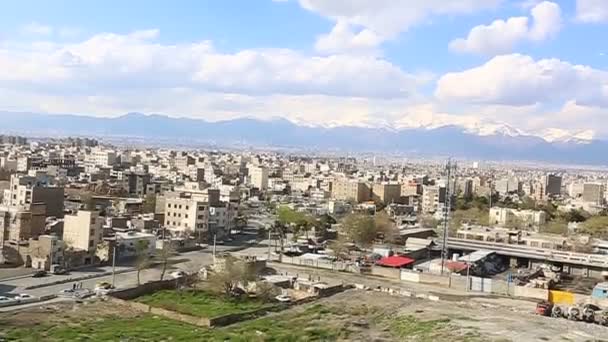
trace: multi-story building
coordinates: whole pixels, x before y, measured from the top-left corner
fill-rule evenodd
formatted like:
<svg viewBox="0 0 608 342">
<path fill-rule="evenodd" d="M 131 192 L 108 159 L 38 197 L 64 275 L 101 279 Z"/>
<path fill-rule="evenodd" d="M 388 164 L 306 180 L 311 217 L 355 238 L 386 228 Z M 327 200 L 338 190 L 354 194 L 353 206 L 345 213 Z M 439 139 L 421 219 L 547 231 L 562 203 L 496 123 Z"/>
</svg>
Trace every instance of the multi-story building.
<svg viewBox="0 0 608 342">
<path fill-rule="evenodd" d="M 91 152 L 87 157 L 88 163 L 93 166 L 104 167 L 111 167 L 116 163 L 117 159 L 117 153 L 112 150 L 108 150 L 101 148 L 94 148 Z"/>
<path fill-rule="evenodd" d="M 582 200 L 585 202 L 593 203 L 601 206 L 604 202 L 604 195 L 605 189 L 604 184 L 600 183 L 585 183 L 583 186 Z"/>
<path fill-rule="evenodd" d="M 545 186 L 545 194 L 548 196 L 553 196 L 560 195 L 561 193 L 562 181 L 562 177 L 555 175 L 551 174 L 547 174 L 547 175 L 543 177 L 543 182 Z"/>
<path fill-rule="evenodd" d="M 64 203 L 64 188 L 60 187 L 55 187 L 49 186 L 48 177 L 36 177 L 17 174 L 13 174 L 11 178 L 9 189 L 4 189 L 3 200 L 3 205 L 15 208 L 21 208 L 27 211 L 30 205 L 43 203 L 46 208 L 46 216 L 63 217 Z"/>
<path fill-rule="evenodd" d="M 508 208 L 492 207 L 490 210 L 490 223 L 502 226 L 514 226 L 521 225 L 521 228 L 526 227 L 537 227 L 546 223 L 546 214 L 544 211 L 526 210 L 520 210 Z"/>
<path fill-rule="evenodd" d="M 434 213 L 440 210 L 445 206 L 446 200 L 446 187 L 435 185 L 427 185 L 423 187 L 422 201 L 421 208 L 423 213 Z"/>
<path fill-rule="evenodd" d="M 521 184 L 517 178 L 515 177 L 509 177 L 507 178 L 501 179 L 495 182 L 494 186 L 494 190 L 500 194 L 503 195 L 511 193 L 516 193 L 521 191 Z"/>
<path fill-rule="evenodd" d="M 372 199 L 376 202 L 385 204 L 396 203 L 400 203 L 401 191 L 401 184 L 388 184 L 390 183 L 378 184 L 377 183 L 372 185 Z"/>
<path fill-rule="evenodd" d="M 98 212 L 94 211 L 80 210 L 75 215 L 65 215 L 64 220 L 63 239 L 67 246 L 71 247 L 75 250 L 84 252 L 82 263 L 86 265 L 95 263 L 95 256 L 97 248 L 102 239 L 102 228 L 104 221 L 103 217 L 100 217 Z"/>
<path fill-rule="evenodd" d="M 123 175 L 126 180 L 128 192 L 131 195 L 135 195 L 141 197 L 145 195 L 147 191 L 148 184 L 150 184 L 151 176 L 149 173 L 133 172 L 129 172 Z"/>
<path fill-rule="evenodd" d="M 578 182 L 573 182 L 569 184 L 568 189 L 568 193 L 569 197 L 573 198 L 577 198 L 582 196 L 584 191 L 584 183 Z"/>
<path fill-rule="evenodd" d="M 253 166 L 249 168 L 250 184 L 254 187 L 260 190 L 266 190 L 268 187 L 268 169 L 263 166 Z"/>
<path fill-rule="evenodd" d="M 354 201 L 358 203 L 369 201 L 371 197 L 370 190 L 369 186 L 364 182 L 359 181 L 355 180 L 337 180 L 332 183 L 332 198 L 337 200 L 348 201 Z"/>
<path fill-rule="evenodd" d="M 174 234 L 180 236 L 184 236 L 195 235 L 199 237 L 199 241 L 203 241 L 203 236 L 206 236 L 208 232 L 209 212 L 209 201 L 195 194 L 184 192 L 180 192 L 165 195 L 165 227 Z"/>
<path fill-rule="evenodd" d="M 32 238 L 36 238 L 44 233 L 46 217 L 46 208 L 44 204 L 32 204 L 27 207 L 10 207 L 4 206 L 0 207 L 0 247 L 5 240 L 14 241 L 19 241 L 28 240 Z"/>
</svg>

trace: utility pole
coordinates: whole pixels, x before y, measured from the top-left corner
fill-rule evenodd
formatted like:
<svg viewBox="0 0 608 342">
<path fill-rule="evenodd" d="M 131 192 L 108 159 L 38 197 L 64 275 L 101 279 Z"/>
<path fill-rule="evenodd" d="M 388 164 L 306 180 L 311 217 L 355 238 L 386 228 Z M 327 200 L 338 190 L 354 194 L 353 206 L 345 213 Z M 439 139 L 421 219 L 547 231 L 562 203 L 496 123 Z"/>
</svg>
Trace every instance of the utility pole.
<svg viewBox="0 0 608 342">
<path fill-rule="evenodd" d="M 271 231 L 269 228 L 268 233 L 268 257 L 267 261 L 270 262 L 271 254 Z"/>
<path fill-rule="evenodd" d="M 118 241 L 116 238 L 114 241 L 113 247 L 112 264 L 112 288 L 116 287 L 115 286 L 115 280 L 116 274 L 115 275 L 116 256 L 116 252 L 117 250 L 116 245 Z"/>
<path fill-rule="evenodd" d="M 448 235 L 448 231 L 449 223 L 448 225 L 450 211 L 451 207 L 452 198 L 452 194 L 450 184 L 451 184 L 452 168 L 453 168 L 452 164 L 451 159 L 448 159 L 446 167 L 447 179 L 446 185 L 445 200 L 444 208 L 443 231 L 443 236 L 441 258 L 441 274 L 444 275 L 445 262 L 447 258 L 448 254 L 448 248 L 447 243 Z M 455 170 L 455 164 L 454 166 L 454 172 Z"/>
<path fill-rule="evenodd" d="M 213 261 L 215 265 L 216 255 L 216 234 L 214 231 L 213 240 Z"/>
</svg>

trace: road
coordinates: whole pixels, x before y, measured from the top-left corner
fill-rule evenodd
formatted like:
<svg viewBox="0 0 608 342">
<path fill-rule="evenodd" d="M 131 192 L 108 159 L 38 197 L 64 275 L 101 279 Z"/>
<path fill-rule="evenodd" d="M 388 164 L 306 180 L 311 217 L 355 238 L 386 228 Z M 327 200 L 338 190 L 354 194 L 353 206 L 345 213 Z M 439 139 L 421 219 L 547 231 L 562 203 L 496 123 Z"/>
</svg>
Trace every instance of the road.
<svg viewBox="0 0 608 342">
<path fill-rule="evenodd" d="M 112 266 L 100 266 L 97 267 L 75 270 L 68 275 L 51 275 L 41 278 L 33 278 L 29 276 L 25 276 L 8 280 L 0 281 L 0 295 L 12 295 L 20 293 L 26 293 L 36 296 L 53 295 L 64 289 L 71 288 L 74 282 L 82 282 L 84 288 L 93 289 L 98 282 L 112 282 L 112 275 L 106 275 L 112 271 Z M 213 264 L 213 245 L 205 249 L 182 253 L 170 259 L 170 268 L 166 274 L 178 269 L 191 272 L 198 271 L 202 266 Z M 254 242 L 256 235 L 253 231 L 254 227 L 242 234 L 235 236 L 234 241 L 226 244 L 216 246 L 216 253 L 228 252 L 246 248 L 249 242 Z M 137 272 L 133 266 L 116 266 L 115 284 L 117 288 L 125 288 L 137 285 Z M 142 282 L 160 279 L 161 268 L 157 266 L 154 268 L 143 270 L 140 275 Z M 36 286 L 83 277 L 93 277 L 90 279 L 76 280 L 65 283 L 41 287 L 34 289 L 25 289 L 32 286 Z M 100 276 L 95 277 L 96 273 Z"/>
</svg>

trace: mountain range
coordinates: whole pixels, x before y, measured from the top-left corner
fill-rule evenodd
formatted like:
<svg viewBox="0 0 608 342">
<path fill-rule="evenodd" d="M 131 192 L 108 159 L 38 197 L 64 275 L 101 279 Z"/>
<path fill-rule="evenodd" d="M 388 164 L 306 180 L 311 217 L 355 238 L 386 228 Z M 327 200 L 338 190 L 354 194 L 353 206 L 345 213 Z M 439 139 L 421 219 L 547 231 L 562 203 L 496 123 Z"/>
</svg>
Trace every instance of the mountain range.
<svg viewBox="0 0 608 342">
<path fill-rule="evenodd" d="M 130 113 L 116 117 L 97 117 L 81 115 L 56 115 L 33 113 L 0 112 L 2 122 L 0 129 L 3 133 L 50 137 L 59 136 L 128 137 L 153 141 L 161 139 L 187 142 L 191 145 L 201 144 L 266 146 L 320 150 L 356 151 L 397 153 L 431 157 L 436 156 L 448 156 L 492 160 L 520 160 L 575 164 L 608 165 L 608 142 L 595 139 L 585 132 L 574 134 L 559 130 L 548 130 L 545 136 L 528 134 L 507 125 L 497 124 L 480 127 L 467 127 L 451 125 L 432 127 L 363 127 L 347 126 L 315 127 L 308 125 L 300 125 L 284 119 L 262 120 L 246 118 L 212 122 L 199 119 L 175 118 L 162 115 L 146 115 L 138 113 Z"/>
</svg>

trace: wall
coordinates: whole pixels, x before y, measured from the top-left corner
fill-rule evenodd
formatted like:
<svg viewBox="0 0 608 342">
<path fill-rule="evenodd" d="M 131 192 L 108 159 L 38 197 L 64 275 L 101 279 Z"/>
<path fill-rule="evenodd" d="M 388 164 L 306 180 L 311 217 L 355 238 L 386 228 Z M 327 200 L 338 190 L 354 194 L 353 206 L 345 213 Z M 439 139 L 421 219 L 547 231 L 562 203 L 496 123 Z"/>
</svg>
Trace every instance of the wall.
<svg viewBox="0 0 608 342">
<path fill-rule="evenodd" d="M 407 270 L 401 270 L 400 277 L 401 280 L 411 282 L 416 282 L 416 283 L 420 282 L 420 273 L 418 272 L 414 272 Z"/>
<path fill-rule="evenodd" d="M 177 286 L 175 280 L 168 280 L 148 282 L 137 287 L 114 292 L 111 293 L 111 296 L 120 299 L 127 300 L 135 298 L 151 293 L 161 290 L 169 289 L 173 289 Z"/>
<path fill-rule="evenodd" d="M 436 285 L 448 287 L 450 284 L 450 277 L 448 276 L 444 276 L 436 275 L 421 273 L 420 276 L 420 283 L 434 284 Z"/>
<path fill-rule="evenodd" d="M 371 270 L 371 274 L 373 275 L 385 277 L 387 278 L 400 279 L 401 269 L 397 268 L 393 268 L 377 266 L 373 266 Z"/>
<path fill-rule="evenodd" d="M 536 288 L 532 288 L 520 286 L 514 286 L 514 296 L 517 297 L 536 298 L 534 299 L 548 300 L 549 296 L 549 290 L 545 289 Z"/>
</svg>

